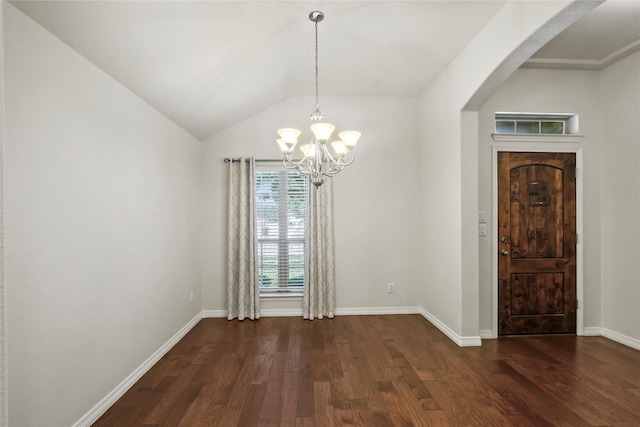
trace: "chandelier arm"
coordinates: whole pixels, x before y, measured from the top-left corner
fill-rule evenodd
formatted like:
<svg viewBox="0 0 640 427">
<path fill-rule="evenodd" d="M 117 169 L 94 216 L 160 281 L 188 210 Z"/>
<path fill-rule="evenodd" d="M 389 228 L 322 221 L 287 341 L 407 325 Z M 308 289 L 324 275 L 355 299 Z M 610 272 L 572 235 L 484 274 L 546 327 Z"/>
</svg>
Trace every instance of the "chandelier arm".
<svg viewBox="0 0 640 427">
<path fill-rule="evenodd" d="M 339 159 L 335 161 L 336 164 L 342 166 L 340 167 L 344 167 L 349 165 L 354 162 L 355 156 L 353 155 L 352 154 L 348 161 L 342 160 L 344 159 Z"/>
<path fill-rule="evenodd" d="M 341 160 L 340 163 L 342 167 L 347 166 L 351 164 L 352 164 L 355 159 L 355 155 L 353 153 L 349 153 L 350 157 L 348 161 Z"/>
<path fill-rule="evenodd" d="M 300 166 L 304 164 L 305 160 L 307 160 L 308 156 L 306 155 L 300 160 L 299 161 L 295 161 L 291 158 L 291 154 L 289 153 L 285 153 L 285 157 L 283 160 L 283 164 L 285 168 L 292 169 L 296 169 L 300 167 Z"/>
<path fill-rule="evenodd" d="M 341 159 L 334 159 L 327 147 L 326 144 L 322 144 L 324 154 L 328 157 L 330 165 L 331 164 L 336 164 L 342 166 L 342 167 L 350 165 L 354 160 L 355 159 L 355 155 L 353 153 L 349 153 L 350 157 L 351 156 L 350 160 L 346 162 Z"/>
<path fill-rule="evenodd" d="M 341 165 L 333 164 L 335 165 L 331 165 L 331 166 L 328 170 L 324 171 L 323 170 L 323 175 L 325 175 L 331 177 L 335 175 L 344 169 L 344 166 L 339 166 Z"/>
<path fill-rule="evenodd" d="M 296 164 L 289 162 L 285 159 L 283 159 L 283 166 L 288 169 L 295 169 L 297 168 L 297 164 Z"/>
<path fill-rule="evenodd" d="M 306 176 L 310 176 L 312 175 L 310 171 L 305 169 L 305 166 L 307 165 L 302 164 L 298 164 L 298 165 L 290 169 L 295 169 L 296 173 L 297 173 L 300 175 Z"/>
<path fill-rule="evenodd" d="M 283 160 L 283 164 L 285 168 L 295 170 L 298 174 L 308 176 L 313 176 L 315 167 L 311 165 L 317 163 L 316 159 L 307 155 L 304 156 L 301 160 L 297 161 L 293 161 L 291 157 L 291 153 L 285 153 L 285 157 Z M 320 166 L 320 172 L 322 169 L 320 164 Z M 322 175 L 322 172 L 319 173 Z"/>
<path fill-rule="evenodd" d="M 337 170 L 333 171 L 328 171 L 325 173 L 322 174 L 325 176 L 332 177 L 336 175 L 337 173 L 341 171 L 342 170 Z"/>
<path fill-rule="evenodd" d="M 329 168 L 326 168 L 320 172 L 320 175 L 331 177 L 335 175 L 343 169 L 346 165 L 338 159 L 338 160 L 334 159 L 325 143 L 322 145 L 323 159 L 323 163 Z"/>
<path fill-rule="evenodd" d="M 340 167 L 332 166 L 329 170 L 326 171 L 325 170 L 323 174 L 327 176 L 333 176 L 342 170 L 344 168 Z"/>
</svg>

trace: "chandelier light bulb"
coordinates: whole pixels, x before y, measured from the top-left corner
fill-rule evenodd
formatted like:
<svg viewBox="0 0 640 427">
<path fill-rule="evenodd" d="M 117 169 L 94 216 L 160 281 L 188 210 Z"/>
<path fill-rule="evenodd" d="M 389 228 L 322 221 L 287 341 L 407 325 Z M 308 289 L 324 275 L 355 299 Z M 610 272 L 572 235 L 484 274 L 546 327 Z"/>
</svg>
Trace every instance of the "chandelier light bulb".
<svg viewBox="0 0 640 427">
<path fill-rule="evenodd" d="M 305 144 L 300 147 L 300 148 L 304 155 L 308 158 L 315 158 L 316 156 L 316 144 Z"/>
<path fill-rule="evenodd" d="M 289 144 L 297 142 L 297 139 L 301 133 L 301 131 L 297 129 L 291 128 L 283 128 L 278 130 L 278 133 L 283 140 L 283 142 Z"/>
<path fill-rule="evenodd" d="M 353 149 L 356 145 L 361 135 L 361 133 L 356 131 L 346 131 L 339 133 L 339 136 L 342 141 L 349 149 Z"/>
<path fill-rule="evenodd" d="M 288 152 L 292 151 L 293 147 L 289 147 L 284 141 L 281 137 L 280 139 L 277 139 L 276 141 L 282 152 Z"/>
<path fill-rule="evenodd" d="M 327 123 L 316 123 L 311 125 L 311 129 L 316 139 L 320 141 L 325 142 L 330 138 L 332 134 L 335 129 L 334 125 Z"/>
<path fill-rule="evenodd" d="M 345 145 L 343 141 L 338 140 L 331 143 L 332 146 L 337 155 L 341 158 L 342 157 L 348 153 L 347 147 Z"/>
</svg>

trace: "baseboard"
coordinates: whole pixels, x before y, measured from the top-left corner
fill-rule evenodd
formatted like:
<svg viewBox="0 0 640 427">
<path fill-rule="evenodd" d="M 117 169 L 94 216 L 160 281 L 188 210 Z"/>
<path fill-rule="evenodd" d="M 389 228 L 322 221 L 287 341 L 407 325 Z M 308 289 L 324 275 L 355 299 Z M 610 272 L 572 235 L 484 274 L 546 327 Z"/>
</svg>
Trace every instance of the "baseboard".
<svg viewBox="0 0 640 427">
<path fill-rule="evenodd" d="M 227 310 L 204 310 L 200 313 L 202 314 L 202 318 L 226 318 L 227 316 Z"/>
<path fill-rule="evenodd" d="M 335 315 L 372 315 L 395 314 L 420 314 L 421 307 L 367 307 L 363 308 L 337 308 Z"/>
<path fill-rule="evenodd" d="M 629 337 L 611 330 L 605 328 L 601 328 L 602 334 L 604 337 L 637 350 L 640 350 L 640 340 Z"/>
<path fill-rule="evenodd" d="M 303 317 L 303 311 L 300 307 L 295 309 L 260 309 L 260 317 Z"/>
<path fill-rule="evenodd" d="M 582 336 L 602 336 L 602 328 L 598 327 L 584 327 L 583 329 Z"/>
<path fill-rule="evenodd" d="M 479 333 L 481 339 L 494 339 L 497 338 L 495 337 L 492 330 L 480 330 Z"/>
<path fill-rule="evenodd" d="M 482 344 L 480 336 L 461 336 L 457 334 L 437 318 L 426 310 L 421 307 L 419 313 L 460 347 L 473 346 L 481 346 Z"/>
<path fill-rule="evenodd" d="M 483 331 L 487 336 L 482 335 L 466 337 L 460 336 L 453 331 L 438 319 L 421 307 L 413 306 L 407 307 L 375 307 L 337 308 L 335 314 L 338 315 L 372 315 L 395 314 L 420 314 L 458 345 L 462 347 L 469 346 L 482 346 L 481 338 L 492 338 L 491 331 Z M 260 313 L 261 317 L 281 317 L 302 316 L 302 309 L 263 309 Z M 203 318 L 222 318 L 227 317 L 227 310 L 203 310 L 202 315 Z"/>
<path fill-rule="evenodd" d="M 202 312 L 199 313 L 152 355 L 113 390 L 79 420 L 72 427 L 89 427 L 96 421 L 156 363 L 177 343 L 202 319 Z"/>
<path fill-rule="evenodd" d="M 338 315 L 371 315 L 394 314 L 420 314 L 421 307 L 367 307 L 363 308 L 337 308 L 335 314 Z M 299 309 L 260 309 L 260 317 L 288 317 L 303 316 L 303 312 L 301 308 Z M 205 310 L 201 313 L 203 318 L 223 318 L 227 317 L 227 310 Z"/>
<path fill-rule="evenodd" d="M 584 327 L 582 336 L 602 336 L 606 338 L 624 345 L 640 351 L 640 340 L 626 336 L 617 332 L 605 328 L 599 327 Z"/>
</svg>

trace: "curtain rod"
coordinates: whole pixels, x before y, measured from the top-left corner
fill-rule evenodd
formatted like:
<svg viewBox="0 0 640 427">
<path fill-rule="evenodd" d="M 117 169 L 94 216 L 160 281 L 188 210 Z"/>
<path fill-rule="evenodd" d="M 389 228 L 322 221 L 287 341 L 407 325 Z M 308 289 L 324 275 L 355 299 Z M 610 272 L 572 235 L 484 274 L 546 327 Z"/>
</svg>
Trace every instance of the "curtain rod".
<svg viewBox="0 0 640 427">
<path fill-rule="evenodd" d="M 255 162 L 282 162 L 282 159 L 254 159 Z M 224 158 L 224 163 L 228 163 L 233 162 L 235 163 L 240 161 L 240 159 Z"/>
</svg>

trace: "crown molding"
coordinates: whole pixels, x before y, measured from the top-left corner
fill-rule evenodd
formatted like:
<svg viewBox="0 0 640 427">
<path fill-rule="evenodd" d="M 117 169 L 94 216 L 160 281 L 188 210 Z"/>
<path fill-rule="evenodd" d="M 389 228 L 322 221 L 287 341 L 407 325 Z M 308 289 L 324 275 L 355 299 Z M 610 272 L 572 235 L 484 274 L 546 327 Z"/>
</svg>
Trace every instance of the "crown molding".
<svg viewBox="0 0 640 427">
<path fill-rule="evenodd" d="M 601 59 L 590 60 L 576 59 L 539 58 L 533 57 L 524 62 L 521 68 L 563 69 L 584 70 L 600 70 L 640 50 L 640 39 L 623 47 Z"/>
</svg>

